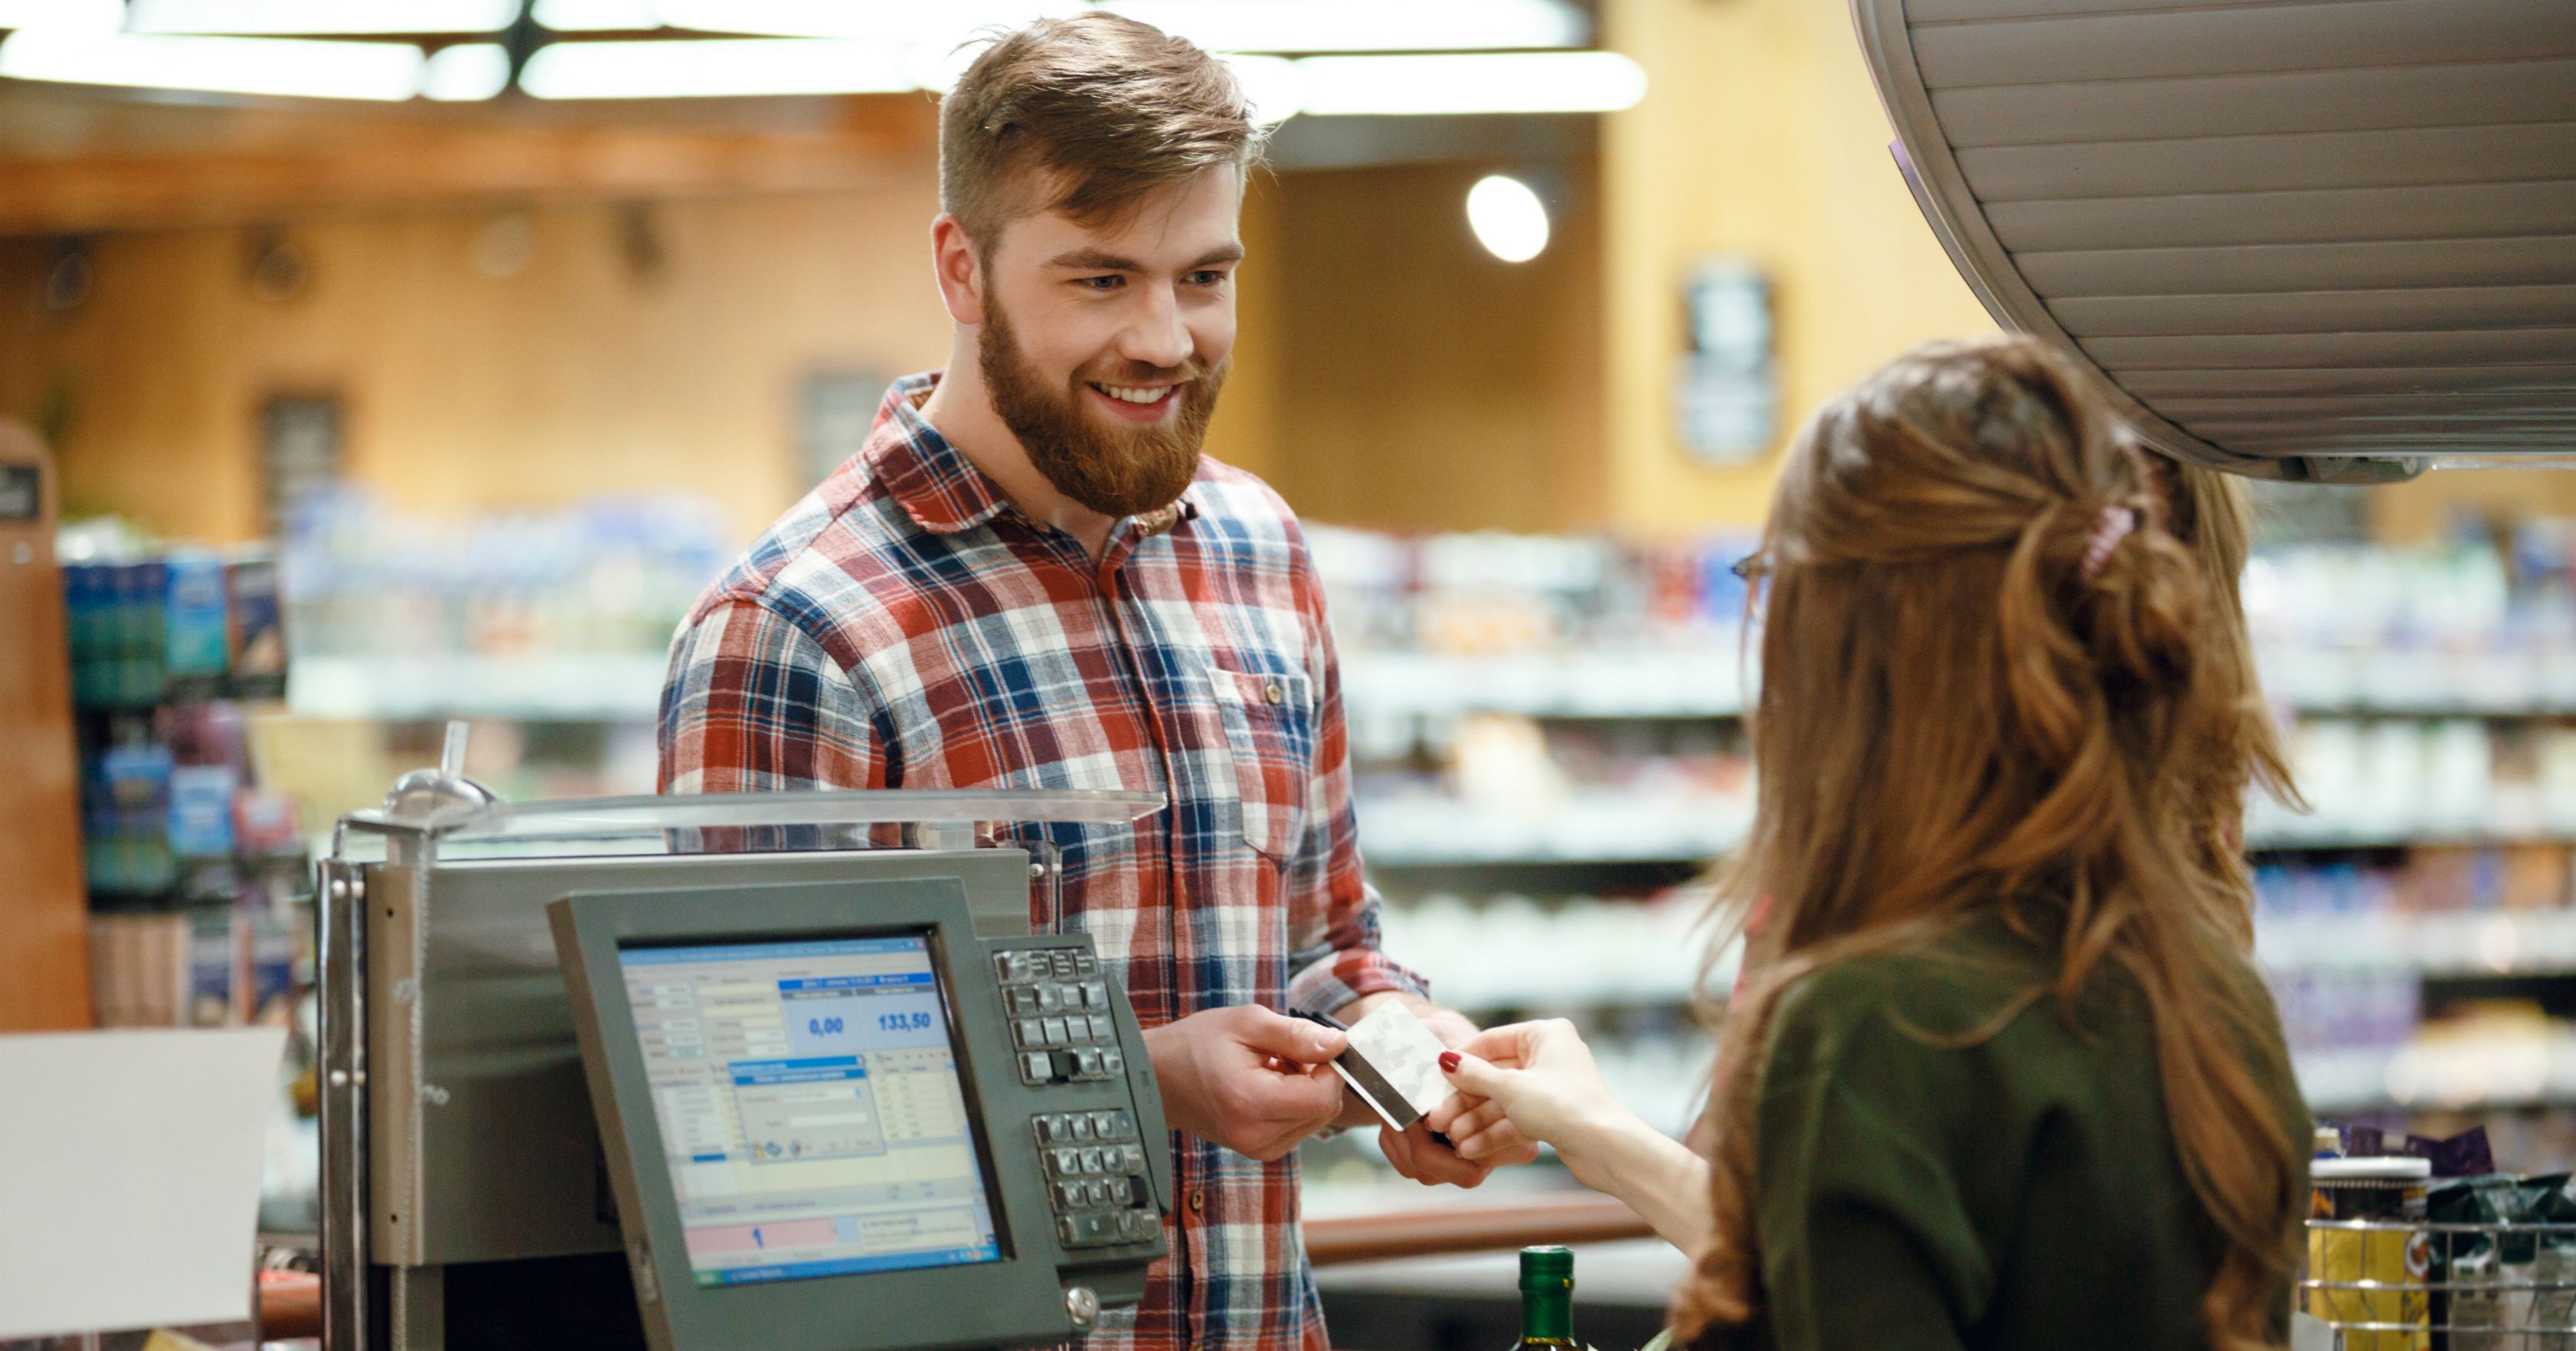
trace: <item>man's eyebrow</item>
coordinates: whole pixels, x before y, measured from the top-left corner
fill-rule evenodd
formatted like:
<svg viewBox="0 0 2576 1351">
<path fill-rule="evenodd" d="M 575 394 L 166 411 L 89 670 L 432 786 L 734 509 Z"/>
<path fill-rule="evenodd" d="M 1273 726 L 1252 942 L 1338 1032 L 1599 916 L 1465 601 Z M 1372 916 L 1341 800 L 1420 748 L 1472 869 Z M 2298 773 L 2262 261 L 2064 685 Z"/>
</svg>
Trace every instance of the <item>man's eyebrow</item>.
<svg viewBox="0 0 2576 1351">
<path fill-rule="evenodd" d="M 1137 260 L 1095 249 L 1075 249 L 1048 259 L 1047 267 L 1080 272 L 1116 272 L 1143 273 L 1150 270 Z M 1205 253 L 1188 265 L 1186 271 L 1241 262 L 1245 249 L 1238 243 L 1220 246 Z"/>
<path fill-rule="evenodd" d="M 1095 249 L 1077 249 L 1060 254 L 1049 260 L 1047 266 L 1053 268 L 1092 272 L 1145 272 L 1143 265 L 1132 259 Z"/>
</svg>

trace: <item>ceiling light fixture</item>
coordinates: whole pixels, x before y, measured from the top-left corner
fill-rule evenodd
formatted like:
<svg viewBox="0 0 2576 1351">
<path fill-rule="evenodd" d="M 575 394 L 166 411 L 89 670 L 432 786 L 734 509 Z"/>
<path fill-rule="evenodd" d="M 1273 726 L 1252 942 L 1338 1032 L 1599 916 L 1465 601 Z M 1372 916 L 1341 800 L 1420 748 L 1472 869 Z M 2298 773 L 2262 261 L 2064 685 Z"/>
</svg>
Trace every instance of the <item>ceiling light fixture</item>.
<svg viewBox="0 0 2576 1351">
<path fill-rule="evenodd" d="M 506 49 L 498 43 L 471 43 L 446 46 L 428 57 L 421 82 L 421 94 L 436 101 L 482 101 L 498 96 L 509 83 L 509 61 Z"/>
<path fill-rule="evenodd" d="M 410 98 L 418 89 L 425 57 L 413 44 L 229 37 L 103 35 L 83 31 L 37 27 L 18 30 L 0 44 L 0 76 L 31 80 L 243 94 L 392 101 Z"/>
<path fill-rule="evenodd" d="M 131 0 L 124 22 L 125 31 L 137 33 L 210 34 L 328 34 L 490 32 L 507 27 L 518 15 L 518 0 L 321 0 Z"/>
<path fill-rule="evenodd" d="M 1579 9 L 1560 0 L 1106 0 L 1102 7 L 1189 39 L 1208 50 L 1276 53 L 1429 51 L 1580 47 L 1590 40 L 1590 23 Z"/>
<path fill-rule="evenodd" d="M 1477 181 L 1466 197 L 1466 211 L 1473 234 L 1490 252 L 1505 262 L 1518 263 L 1536 257 L 1548 244 L 1550 229 L 1545 207 L 1533 190 L 1517 179 L 1494 174 Z"/>
<path fill-rule="evenodd" d="M 652 0 L 539 0 L 532 15 L 539 26 L 558 32 L 632 30 L 651 30 L 661 26 L 662 21 Z"/>
<path fill-rule="evenodd" d="M 826 39 L 716 39 L 559 43 L 540 48 L 527 62 L 519 83 L 529 94 L 548 99 L 610 99 L 801 95 L 907 92 L 920 88 L 907 47 L 885 42 Z"/>
<path fill-rule="evenodd" d="M 1305 81 L 1302 114 L 1321 116 L 1610 112 L 1633 107 L 1646 93 L 1646 74 L 1633 60 L 1611 51 L 1310 57 L 1296 63 Z"/>
<path fill-rule="evenodd" d="M 1069 16 L 1089 7 L 1078 0 L 837 0 L 657 0 L 654 7 L 660 20 L 668 26 L 706 31 L 765 35 L 860 38 L 893 43 L 932 43 L 949 48 L 989 30 L 1010 31 L 1040 18 Z"/>
</svg>

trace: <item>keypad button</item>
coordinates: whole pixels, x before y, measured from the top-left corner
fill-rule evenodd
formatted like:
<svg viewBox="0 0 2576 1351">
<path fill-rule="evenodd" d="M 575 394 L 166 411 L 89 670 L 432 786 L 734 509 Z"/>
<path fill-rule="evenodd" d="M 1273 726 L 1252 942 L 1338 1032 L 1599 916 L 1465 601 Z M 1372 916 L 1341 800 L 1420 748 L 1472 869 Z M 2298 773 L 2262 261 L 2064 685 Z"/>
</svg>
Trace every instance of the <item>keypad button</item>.
<svg viewBox="0 0 2576 1351">
<path fill-rule="evenodd" d="M 1039 1011 L 1046 1013 L 1053 1013 L 1062 1011 L 1064 1007 L 1062 988 L 1052 984 L 1043 984 L 1035 987 Z"/>
<path fill-rule="evenodd" d="M 1033 1083 L 1045 1083 L 1053 1077 L 1053 1064 L 1050 1055 L 1043 1051 L 1032 1051 L 1021 1057 L 1021 1072 L 1027 1081 Z"/>
<path fill-rule="evenodd" d="M 1037 1044 L 1047 1046 L 1060 1046 L 1066 1044 L 1068 1039 L 1066 1020 L 1059 1018 L 1040 1019 L 1041 1039 Z"/>
<path fill-rule="evenodd" d="M 1130 1113 L 1124 1110 L 1117 1110 L 1108 1114 L 1111 1119 L 1111 1133 L 1107 1138 L 1124 1140 L 1135 1138 L 1137 1130 L 1135 1122 Z"/>
<path fill-rule="evenodd" d="M 1083 1190 L 1081 1184 L 1068 1182 L 1058 1182 L 1051 1186 L 1051 1200 L 1058 1213 L 1079 1208 L 1083 1200 Z"/>
<path fill-rule="evenodd" d="M 1034 1014 L 1037 1010 L 1037 995 L 1035 989 L 1015 986 L 1005 989 L 1006 1006 L 1012 1015 Z"/>
<path fill-rule="evenodd" d="M 1089 1142 L 1096 1138 L 1096 1124 L 1089 1113 L 1072 1114 L 1068 1119 L 1071 1136 L 1076 1142 Z"/>
<path fill-rule="evenodd" d="M 1105 982 L 1093 981 L 1081 985 L 1085 1007 L 1097 1010 L 1106 1010 L 1109 1006 L 1109 998 Z"/>
<path fill-rule="evenodd" d="M 1044 1043 L 1039 1021 L 1034 1019 L 1020 1019 L 1014 1023 L 1014 1033 L 1016 1043 L 1022 1050 L 1043 1047 Z"/>
<path fill-rule="evenodd" d="M 1141 1146 L 1132 1144 L 1123 1147 L 1120 1151 L 1120 1167 L 1118 1171 L 1130 1176 L 1143 1176 L 1147 1170 L 1147 1161 L 1145 1152 Z"/>
<path fill-rule="evenodd" d="M 1075 959 L 1075 976 L 1085 978 L 1097 975 L 1100 969 L 1098 958 L 1093 954 L 1076 950 Z"/>
<path fill-rule="evenodd" d="M 1087 1174 L 1097 1175 L 1104 1171 L 1103 1151 L 1096 1148 L 1087 1148 L 1078 1151 L 1081 1171 Z"/>
<path fill-rule="evenodd" d="M 1113 1042 L 1117 1038 L 1114 1022 L 1109 1014 L 1094 1014 L 1089 1017 L 1090 1032 L 1093 1039 L 1102 1042 Z"/>
<path fill-rule="evenodd" d="M 1075 974 L 1075 961 L 1077 954 L 1074 949 L 1055 949 L 1050 954 L 1053 975 L 1060 980 L 1073 978 Z"/>
<path fill-rule="evenodd" d="M 1102 1070 L 1101 1054 L 1098 1050 L 1086 1047 L 1075 1050 L 1071 1053 L 1074 1061 L 1074 1074 L 1080 1078 L 1098 1078 Z"/>
<path fill-rule="evenodd" d="M 1046 1158 L 1049 1171 L 1058 1178 L 1069 1178 L 1079 1176 L 1082 1171 L 1082 1160 L 1080 1151 L 1068 1147 L 1047 1151 Z"/>
<path fill-rule="evenodd" d="M 1109 1203 L 1122 1207 L 1133 1204 L 1133 1186 L 1127 1177 L 1121 1176 L 1108 1180 Z"/>
<path fill-rule="evenodd" d="M 1085 1184 L 1085 1199 L 1087 1204 L 1094 1207 L 1107 1206 L 1109 1198 L 1109 1191 L 1105 1180 L 1095 1180 Z"/>
<path fill-rule="evenodd" d="M 1124 1067 L 1123 1055 L 1117 1048 L 1103 1048 L 1100 1054 L 1100 1067 L 1103 1074 L 1110 1076 L 1123 1075 Z"/>
<path fill-rule="evenodd" d="M 1057 1219 L 1057 1229 L 1060 1242 L 1068 1247 L 1076 1245 L 1081 1239 L 1081 1232 L 1076 1217 L 1067 1216 Z"/>
</svg>

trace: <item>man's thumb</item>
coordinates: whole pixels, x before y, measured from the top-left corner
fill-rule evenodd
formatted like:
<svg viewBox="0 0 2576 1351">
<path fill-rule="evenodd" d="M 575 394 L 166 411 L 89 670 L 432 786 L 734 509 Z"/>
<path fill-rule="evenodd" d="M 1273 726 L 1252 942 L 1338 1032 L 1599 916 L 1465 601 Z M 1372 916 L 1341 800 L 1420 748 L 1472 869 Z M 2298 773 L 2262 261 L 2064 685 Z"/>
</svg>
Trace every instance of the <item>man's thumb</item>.
<svg viewBox="0 0 2576 1351">
<path fill-rule="evenodd" d="M 1343 1033 L 1313 1022 L 1282 1016 L 1263 1009 L 1265 1016 L 1252 1020 L 1242 1034 L 1243 1043 L 1268 1055 L 1309 1065 L 1321 1064 L 1338 1056 L 1346 1048 L 1347 1040 Z"/>
</svg>

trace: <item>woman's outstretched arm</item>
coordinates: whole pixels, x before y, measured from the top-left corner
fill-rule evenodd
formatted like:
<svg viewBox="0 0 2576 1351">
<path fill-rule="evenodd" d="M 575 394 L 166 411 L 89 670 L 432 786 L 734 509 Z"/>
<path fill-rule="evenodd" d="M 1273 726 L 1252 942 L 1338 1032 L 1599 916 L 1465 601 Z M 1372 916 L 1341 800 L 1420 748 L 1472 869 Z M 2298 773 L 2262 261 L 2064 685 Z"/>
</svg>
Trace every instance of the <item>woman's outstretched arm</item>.
<svg viewBox="0 0 2576 1351">
<path fill-rule="evenodd" d="M 1470 1160 L 1518 1144 L 1522 1137 L 1551 1144 L 1582 1184 L 1625 1202 L 1676 1247 L 1695 1254 L 1708 1238 L 1711 1226 L 1709 1164 L 1684 1145 L 1646 1124 L 1611 1094 L 1588 1048 L 1570 1023 L 1560 1019 L 1507 1025 L 1485 1030 L 1459 1051 L 1443 1056 L 1442 1065 L 1459 1094 L 1428 1117 L 1430 1129 L 1447 1133 L 1461 1156 Z"/>
</svg>

